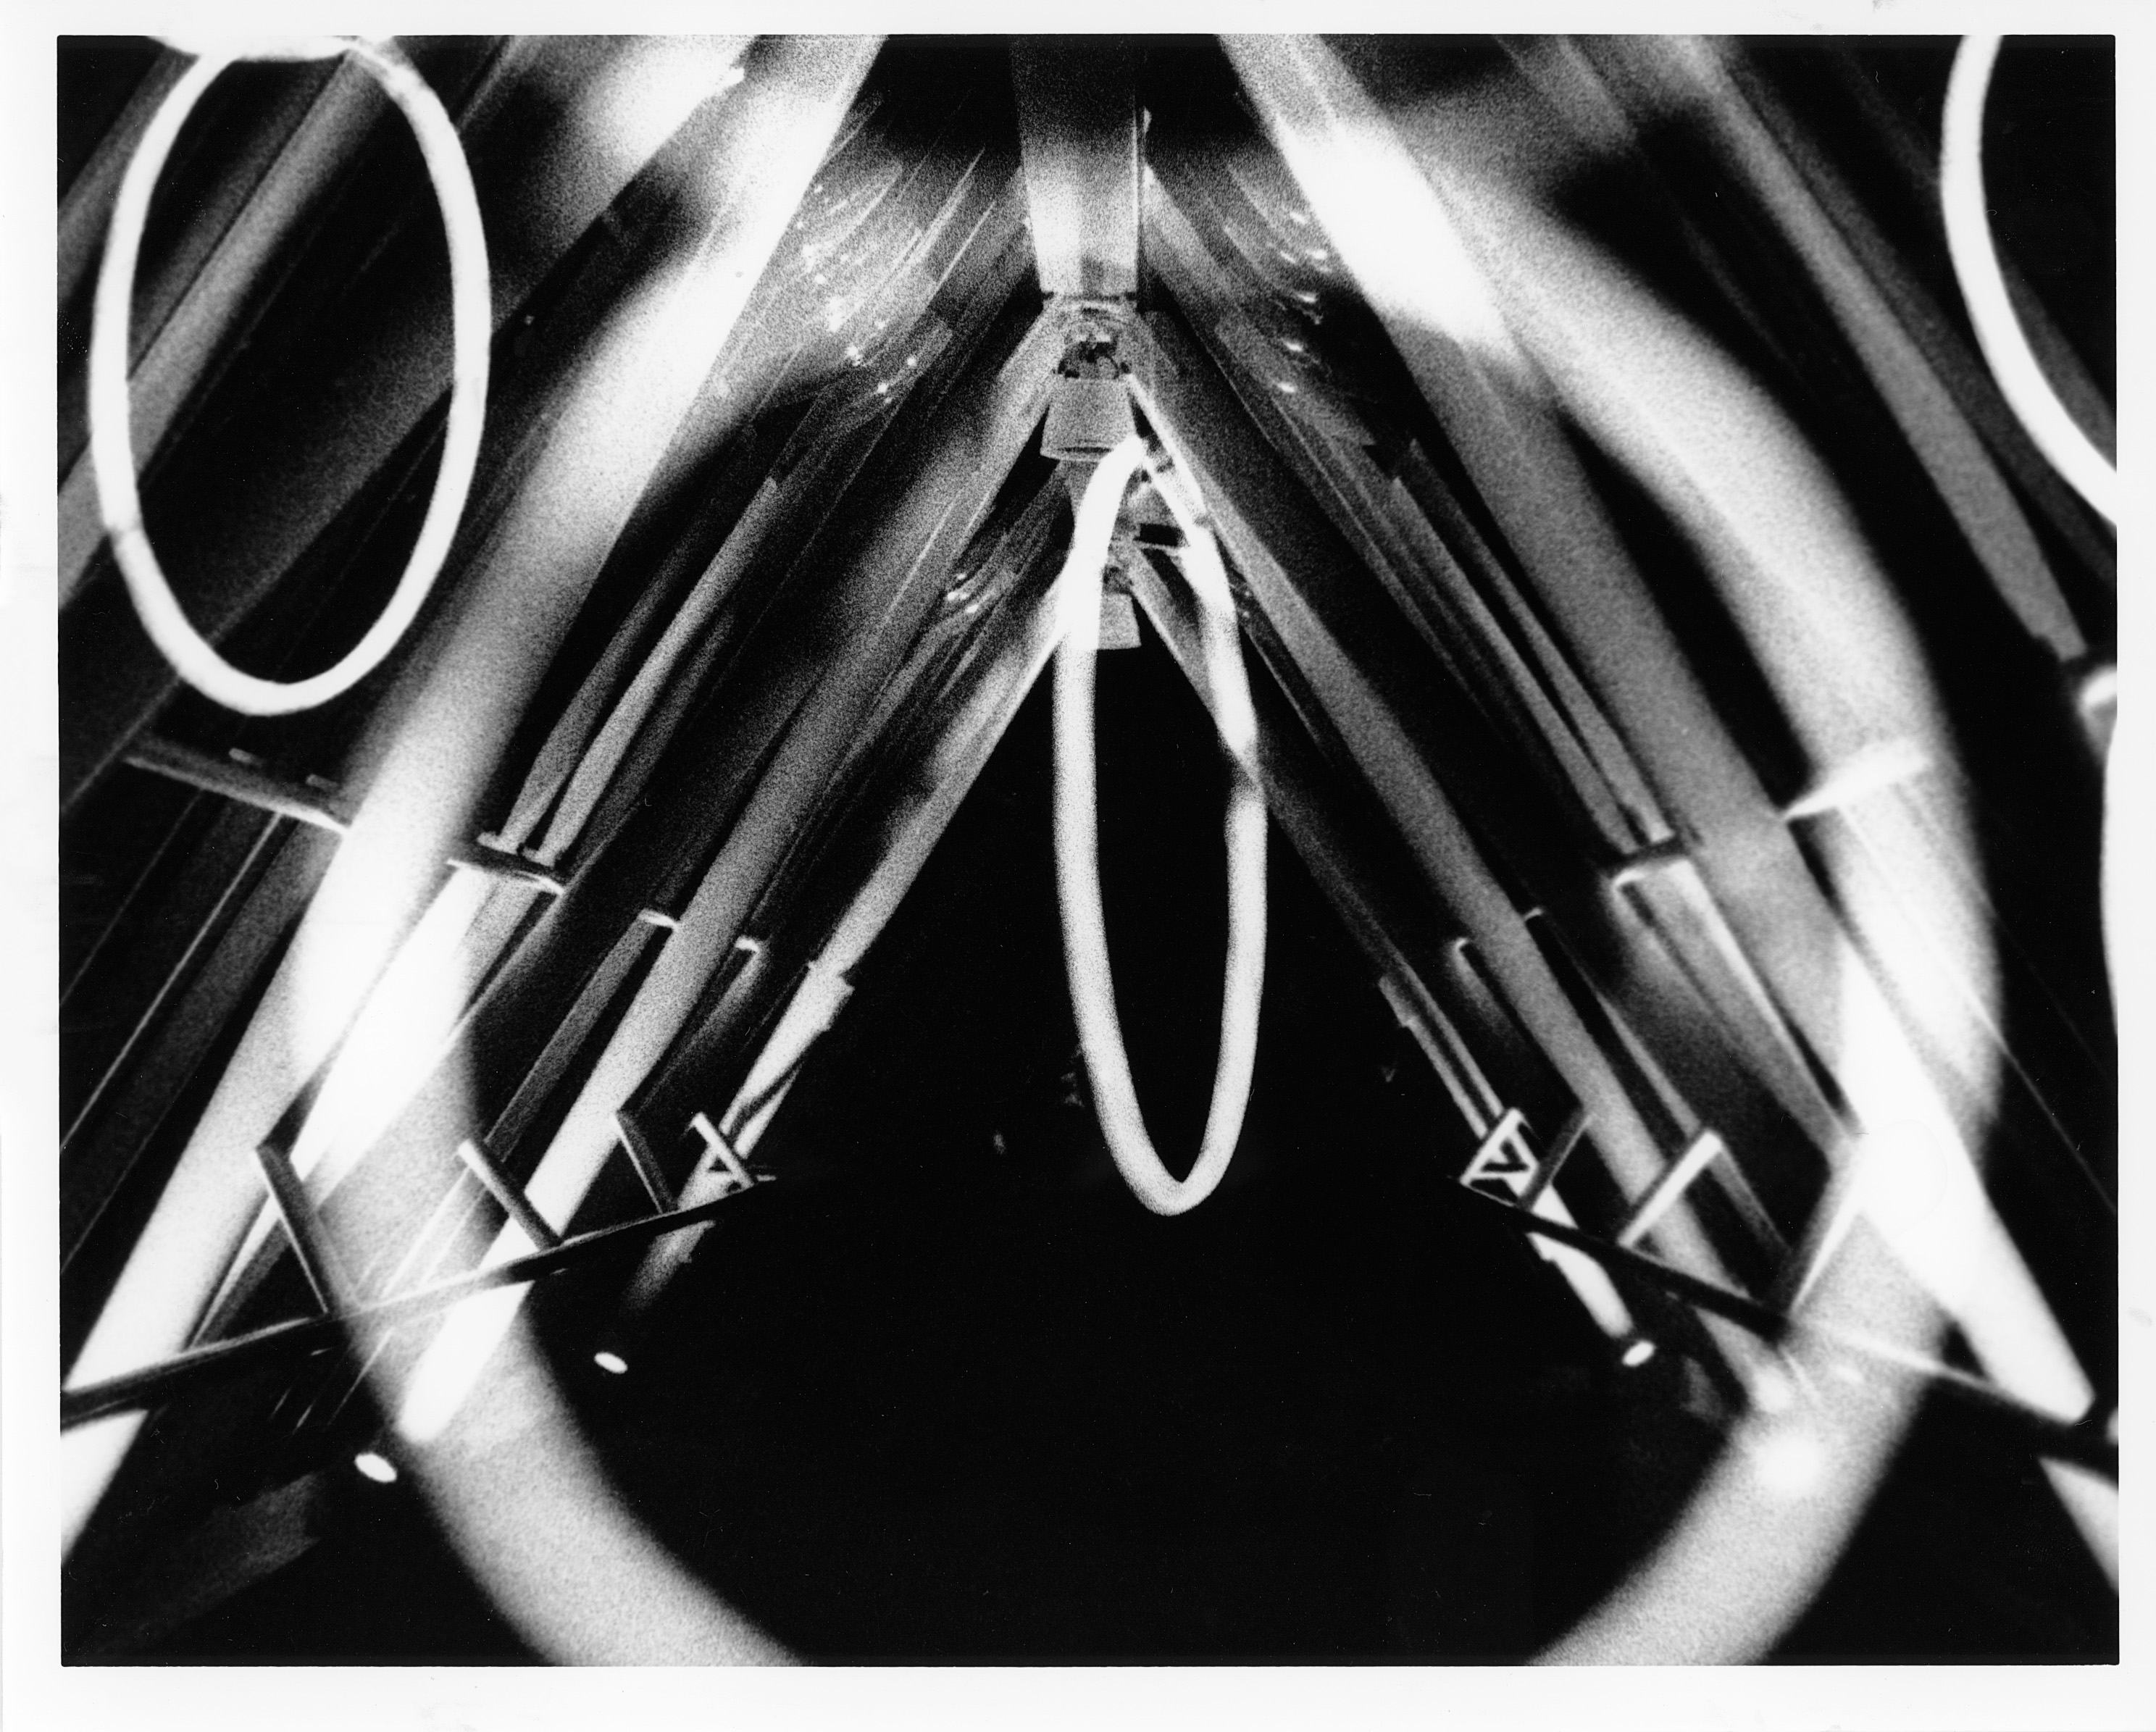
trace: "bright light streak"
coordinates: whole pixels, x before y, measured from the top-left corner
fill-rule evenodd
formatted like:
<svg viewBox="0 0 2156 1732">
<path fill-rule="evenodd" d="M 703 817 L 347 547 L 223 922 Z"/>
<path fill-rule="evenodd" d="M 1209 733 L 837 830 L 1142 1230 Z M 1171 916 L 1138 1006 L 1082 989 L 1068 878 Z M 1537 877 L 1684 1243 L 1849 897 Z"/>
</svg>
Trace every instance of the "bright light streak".
<svg viewBox="0 0 2156 1732">
<path fill-rule="evenodd" d="M 600 1369 L 615 1376 L 625 1375 L 629 1368 L 625 1360 L 612 1351 L 602 1350 L 593 1354 L 593 1363 Z"/>
<path fill-rule="evenodd" d="M 423 1079 L 464 997 L 457 948 L 486 891 L 486 880 L 465 874 L 445 885 L 401 947 L 395 928 L 399 888 L 410 881 L 407 825 L 426 825 L 424 812 L 400 809 L 391 820 L 385 804 L 380 820 L 354 826 L 302 925 L 290 958 L 248 1038 L 262 1044 L 263 1056 L 244 1046 L 195 1135 L 210 1147 L 262 1134 L 357 1014 L 359 1021 L 295 1148 L 294 1165 L 318 1194 L 341 1176 L 339 1160 L 321 1165 L 331 1150 L 356 1152 L 367 1145 L 352 1133 L 387 1122 Z M 176 1349 L 174 1312 L 191 1319 L 226 1292 L 278 1226 L 268 1204 L 243 1192 L 239 1207 L 254 1212 L 236 1257 L 224 1258 L 239 1223 L 224 1219 L 225 1192 L 207 1177 L 200 1184 L 172 1186 L 78 1362 L 74 1378 L 84 1382 L 141 1366 Z M 64 1544 L 72 1545 L 141 1426 L 141 1415 L 118 1414 L 71 1433 L 63 1455 Z M 267 1080 L 244 1090 L 243 1060 L 268 1067 Z M 217 1264 L 203 1264 L 204 1245 L 217 1247 Z"/>
<path fill-rule="evenodd" d="M 490 882 L 476 873 L 459 873 L 443 887 L 368 996 L 290 1151 L 292 1165 L 318 1199 L 334 1189 L 382 1135 L 435 1069 L 466 1000 L 470 971 L 462 945 L 486 899 Z M 368 947 L 380 943 L 379 927 L 356 920 L 303 929 L 299 950 L 309 972 L 294 1002 L 311 1042 L 331 1039 L 326 1013 L 368 961 Z M 225 1274 L 218 1304 L 250 1267 L 259 1248 L 282 1228 L 265 1198 Z"/>
<path fill-rule="evenodd" d="M 1842 1018 L 1846 1034 L 1841 1074 L 1852 1100 L 1882 1110 L 1897 1103 L 1906 1109 L 1864 1140 L 1851 1176 L 1861 1215 L 1902 1265 L 1962 1327 L 1986 1370 L 2011 1392 L 2067 1420 L 2079 1419 L 2094 1393 L 1986 1195 L 1974 1166 L 1906 1048 L 1905 1039 L 1883 996 L 1860 969 L 1851 968 L 1845 977 Z"/>
<path fill-rule="evenodd" d="M 787 38 L 780 56 L 791 70 L 745 95 L 767 103 L 753 148 L 714 160 L 708 180 L 690 195 L 738 203 L 718 243 L 642 284 L 615 313 L 605 349 L 589 363 L 588 377 L 608 382 L 558 424 L 548 452 L 562 455 L 559 474 L 542 469 L 527 489 L 537 509 L 517 526 L 530 535 L 534 560 L 552 565 L 589 553 L 594 571 L 622 528 L 621 502 L 636 499 L 649 472 L 786 233 L 801 196 L 844 116 L 874 51 L 873 42 Z M 399 1434 L 415 1441 L 441 1436 L 508 1333 L 525 1289 L 496 1289 L 454 1309 L 414 1368 L 397 1412 Z M 613 1151 L 613 1104 L 584 1103 L 573 1109 L 526 1187 L 531 1206 L 557 1228 L 568 1221 Z M 482 1262 L 491 1268 L 531 1248 L 513 1223 L 503 1228 Z M 498 535 L 493 553 L 504 561 L 527 544 L 505 545 Z"/>
<path fill-rule="evenodd" d="M 749 38 L 723 36 L 665 36 L 639 38 L 617 56 L 584 94 L 577 115 L 584 144 L 627 171 L 641 167 L 702 102 L 740 84 L 747 74 L 739 62 Z"/>
<path fill-rule="evenodd" d="M 324 1084 L 322 1093 L 291 1153 L 295 1169 L 326 1188 L 377 1140 L 434 1068 L 468 1000 L 470 981 L 463 945 L 494 886 L 479 873 L 458 872 L 443 887 L 376 984 Z M 308 967 L 339 967 L 344 960 L 336 954 L 342 934 L 317 935 L 311 938 Z"/>
<path fill-rule="evenodd" d="M 472 1387 L 509 1331 L 526 1289 L 523 1285 L 490 1289 L 458 1305 L 445 1316 L 441 1330 L 419 1360 L 405 1386 L 394 1426 L 399 1437 L 411 1445 L 434 1443 L 445 1432 Z M 491 1266 L 535 1248 L 512 1224 L 506 1226 L 483 1266 Z"/>
<path fill-rule="evenodd" d="M 1527 374 L 1530 365 L 1501 314 L 1489 282 L 1464 243 L 1449 211 L 1381 112 L 1354 82 L 1324 55 L 1306 54 L 1289 38 L 1252 36 L 1224 38 L 1240 76 L 1277 100 L 1262 102 L 1273 139 L 1327 239 L 1381 319 L 1430 331 L 1517 376 Z M 1296 298 L 1315 302 L 1315 293 L 1298 290 Z"/>
</svg>

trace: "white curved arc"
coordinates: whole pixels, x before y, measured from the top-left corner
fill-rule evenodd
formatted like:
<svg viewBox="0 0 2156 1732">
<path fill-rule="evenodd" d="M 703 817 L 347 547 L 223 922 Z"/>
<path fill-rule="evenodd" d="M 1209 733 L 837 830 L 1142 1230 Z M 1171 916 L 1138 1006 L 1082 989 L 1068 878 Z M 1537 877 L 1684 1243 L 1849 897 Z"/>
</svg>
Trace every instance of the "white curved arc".
<svg viewBox="0 0 2156 1732">
<path fill-rule="evenodd" d="M 157 558 L 143 523 L 132 448 L 128 376 L 129 326 L 137 259 L 149 205 L 167 156 L 188 114 L 214 79 L 238 56 L 214 53 L 196 62 L 167 95 L 127 167 L 115 205 L 95 299 L 88 372 L 90 449 L 103 525 L 146 632 L 184 680 L 226 708 L 252 715 L 285 715 L 313 708 L 348 690 L 382 662 L 417 617 L 449 552 L 476 464 L 485 407 L 491 325 L 490 280 L 483 223 L 470 172 L 452 121 L 429 87 L 394 45 L 350 40 L 334 44 L 366 66 L 411 125 L 440 206 L 450 258 L 454 364 L 447 425 L 433 495 L 408 563 L 389 602 L 362 639 L 330 669 L 289 683 L 253 676 L 231 666 L 187 620 Z M 285 49 L 267 58 L 309 58 Z"/>
<path fill-rule="evenodd" d="M 1263 978 L 1265 924 L 1265 815 L 1262 796 L 1241 762 L 1248 757 L 1256 732 L 1231 595 L 1209 528 L 1134 433 L 1103 459 L 1086 489 L 1060 584 L 1065 625 L 1055 679 L 1055 830 L 1058 891 L 1074 1012 L 1104 1140 L 1125 1182 L 1147 1208 L 1165 1216 L 1187 1212 L 1212 1193 L 1229 1165 L 1241 1130 L 1254 1066 Z M 1212 1099 L 1198 1157 L 1184 1180 L 1168 1175 L 1145 1130 L 1116 1013 L 1098 871 L 1093 688 L 1103 565 L 1124 490 L 1142 466 L 1149 467 L 1187 540 L 1186 569 L 1201 609 L 1206 665 L 1231 771 L 1226 815 L 1229 932 L 1219 1045 Z"/>
<path fill-rule="evenodd" d="M 253 36 L 219 33 L 213 29 L 163 31 L 155 39 L 176 52 L 225 64 L 235 60 L 300 63 L 339 59 L 361 38 L 333 35 Z"/>
<path fill-rule="evenodd" d="M 2117 471 L 2076 422 L 2041 370 L 2012 305 L 1994 247 L 1983 183 L 1982 131 L 1989 82 L 2003 39 L 1998 34 L 1973 34 L 1964 38 L 1950 74 L 1945 105 L 1941 169 L 1941 198 L 1949 250 L 1957 280 L 1983 353 L 2005 397 L 2042 454 L 2097 512 L 2116 523 L 2118 487 Z"/>
</svg>

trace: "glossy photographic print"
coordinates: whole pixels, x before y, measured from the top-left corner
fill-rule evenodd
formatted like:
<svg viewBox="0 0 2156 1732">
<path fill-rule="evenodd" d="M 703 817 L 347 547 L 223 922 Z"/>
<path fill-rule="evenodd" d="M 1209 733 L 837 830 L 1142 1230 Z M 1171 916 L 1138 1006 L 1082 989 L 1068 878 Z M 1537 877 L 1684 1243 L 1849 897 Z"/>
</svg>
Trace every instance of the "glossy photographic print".
<svg viewBox="0 0 2156 1732">
<path fill-rule="evenodd" d="M 1520 1666 L 1995 1668 L 2004 1714 L 2030 1668 L 2115 1680 L 2123 1655 L 2118 843 L 2122 51 L 2112 34 L 968 34 L 62 36 L 56 39 L 57 1132 L 58 1446 L 40 1473 L 63 1669 L 804 1665 L 984 1669 L 1188 1668 L 1426 1681 Z M 1892 1724 L 1992 1724 L 1945 1695 Z"/>
</svg>

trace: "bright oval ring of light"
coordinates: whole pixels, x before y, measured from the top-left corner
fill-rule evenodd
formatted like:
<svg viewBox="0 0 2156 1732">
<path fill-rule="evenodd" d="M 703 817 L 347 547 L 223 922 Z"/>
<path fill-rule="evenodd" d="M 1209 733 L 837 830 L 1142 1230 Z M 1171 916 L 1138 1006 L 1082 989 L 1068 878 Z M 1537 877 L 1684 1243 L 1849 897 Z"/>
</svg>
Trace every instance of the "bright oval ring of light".
<svg viewBox="0 0 2156 1732">
<path fill-rule="evenodd" d="M 1074 1012 L 1105 1142 L 1127 1186 L 1147 1208 L 1163 1216 L 1185 1213 L 1211 1194 L 1228 1167 L 1240 1135 L 1254 1067 L 1266 938 L 1265 802 L 1246 766 L 1256 730 L 1231 593 L 1209 528 L 1133 433 L 1103 458 L 1086 489 L 1060 582 L 1065 628 L 1055 680 L 1055 830 L 1057 887 Z M 1152 467 L 1187 542 L 1186 571 L 1200 607 L 1207 679 L 1231 767 L 1226 817 L 1229 929 L 1219 1046 L 1212 1100 L 1197 1161 L 1183 1181 L 1170 1176 L 1147 1136 L 1117 1022 L 1098 872 L 1093 689 L 1103 567 L 1123 493 L 1141 467 Z"/>
<path fill-rule="evenodd" d="M 350 39 L 297 38 L 271 42 L 259 53 L 208 52 L 166 95 L 128 165 L 115 203 L 94 303 L 88 376 L 89 443 L 103 525 L 146 632 L 186 683 L 227 708 L 254 716 L 289 714 L 316 707 L 349 689 L 384 661 L 416 617 L 439 574 L 460 518 L 477 459 L 487 391 L 492 314 L 484 227 L 470 169 L 453 122 L 430 88 L 394 44 Z M 158 561 L 143 524 L 132 447 L 128 380 L 131 302 L 139 251 L 151 196 L 172 147 L 192 108 L 222 71 L 239 59 L 318 60 L 336 52 L 357 59 L 412 126 L 442 213 L 449 254 L 454 360 L 447 425 L 433 495 L 408 563 L 388 604 L 359 643 L 328 670 L 292 682 L 262 679 L 232 667 L 187 620 Z"/>
</svg>

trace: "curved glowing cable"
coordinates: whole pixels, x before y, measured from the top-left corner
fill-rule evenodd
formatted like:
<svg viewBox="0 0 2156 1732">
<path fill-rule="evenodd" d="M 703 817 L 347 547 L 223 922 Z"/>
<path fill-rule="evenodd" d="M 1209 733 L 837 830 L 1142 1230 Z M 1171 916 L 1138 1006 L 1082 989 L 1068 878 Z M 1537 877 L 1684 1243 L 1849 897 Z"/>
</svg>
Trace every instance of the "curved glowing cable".
<svg viewBox="0 0 2156 1732">
<path fill-rule="evenodd" d="M 486 243 L 475 189 L 453 123 L 430 88 L 393 44 L 308 38 L 276 44 L 251 58 L 309 60 L 341 52 L 357 57 L 408 120 L 444 215 L 450 266 L 454 362 L 446 431 L 432 500 L 403 573 L 387 607 L 358 643 L 330 669 L 293 682 L 265 679 L 234 669 L 188 622 L 154 553 L 143 524 L 131 440 L 128 379 L 129 324 L 137 258 L 151 198 L 169 151 L 192 109 L 221 72 L 242 55 L 220 50 L 205 54 L 167 94 L 128 165 L 116 202 L 95 299 L 88 371 L 90 449 L 103 524 L 145 630 L 182 678 L 207 696 L 243 715 L 284 715 L 310 709 L 346 692 L 383 661 L 418 615 L 449 551 L 475 468 L 487 392 L 491 314 Z"/>
<path fill-rule="evenodd" d="M 1107 1149 L 1127 1183 L 1145 1207 L 1163 1216 L 1186 1212 L 1210 1195 L 1228 1167 L 1240 1134 L 1252 1077 L 1262 987 L 1265 930 L 1265 811 L 1261 795 L 1246 767 L 1256 731 L 1231 594 L 1207 520 L 1170 482 L 1166 464 L 1148 459 L 1142 440 L 1134 433 L 1103 459 L 1086 489 L 1060 587 L 1065 620 L 1055 679 L 1055 830 L 1058 890 L 1074 1013 Z M 1187 540 L 1185 569 L 1199 604 L 1207 674 L 1231 770 L 1226 816 L 1229 930 L 1219 1043 L 1213 1095 L 1199 1152 L 1186 1179 L 1173 1179 L 1155 1152 L 1143 1125 L 1116 1017 L 1098 874 L 1093 687 L 1103 566 L 1124 491 L 1142 465 L 1152 473 Z"/>
<path fill-rule="evenodd" d="M 1991 233 L 1983 187 L 1982 127 L 1989 84 L 2002 39 L 1998 34 L 1973 34 L 1964 38 L 1950 74 L 1946 98 L 1941 171 L 1941 196 L 1951 259 L 1983 353 L 2010 406 L 2046 459 L 2104 518 L 2117 520 L 2118 472 L 2074 420 L 2042 371 L 2010 303 Z"/>
</svg>

